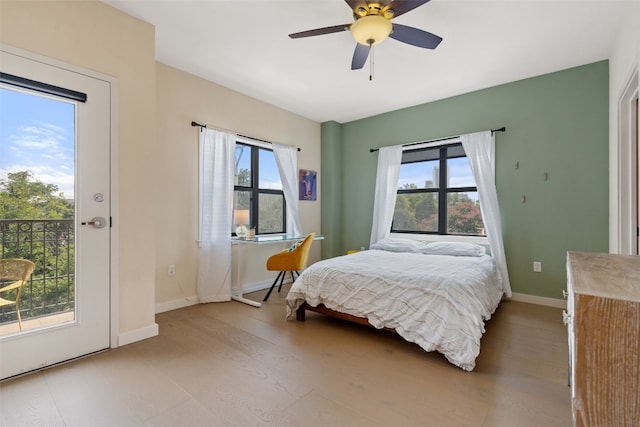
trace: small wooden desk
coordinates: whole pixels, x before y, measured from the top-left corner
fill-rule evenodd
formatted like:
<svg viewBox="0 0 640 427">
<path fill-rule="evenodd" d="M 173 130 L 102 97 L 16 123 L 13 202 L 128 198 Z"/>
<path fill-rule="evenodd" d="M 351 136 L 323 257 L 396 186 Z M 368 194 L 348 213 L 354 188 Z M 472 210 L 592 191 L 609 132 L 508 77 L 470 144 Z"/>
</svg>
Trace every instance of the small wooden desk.
<svg viewBox="0 0 640 427">
<path fill-rule="evenodd" d="M 256 307 L 261 307 L 261 303 L 259 302 L 248 299 L 243 296 L 243 292 L 241 280 L 240 267 L 242 265 L 241 260 L 243 249 L 242 247 L 246 245 L 260 245 L 284 243 L 288 243 L 304 239 L 307 236 L 274 235 L 264 235 L 249 239 L 232 238 L 232 245 L 240 245 L 237 252 L 238 258 L 236 261 L 236 272 L 235 289 L 232 289 L 232 294 L 231 299 L 240 302 Z M 325 238 L 321 235 L 315 235 L 314 240 L 322 240 Z"/>
</svg>

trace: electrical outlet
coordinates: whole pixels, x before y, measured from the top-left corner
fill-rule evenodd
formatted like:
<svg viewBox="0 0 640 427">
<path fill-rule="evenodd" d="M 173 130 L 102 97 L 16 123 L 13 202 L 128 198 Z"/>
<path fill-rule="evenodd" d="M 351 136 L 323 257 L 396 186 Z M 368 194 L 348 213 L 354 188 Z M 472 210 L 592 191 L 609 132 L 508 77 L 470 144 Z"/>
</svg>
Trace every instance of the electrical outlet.
<svg viewBox="0 0 640 427">
<path fill-rule="evenodd" d="M 533 264 L 533 272 L 540 272 L 542 271 L 542 267 L 541 262 L 538 261 L 534 261 Z"/>
<path fill-rule="evenodd" d="M 168 276 L 175 276 L 175 265 L 173 264 L 169 264 L 167 272 Z"/>
</svg>

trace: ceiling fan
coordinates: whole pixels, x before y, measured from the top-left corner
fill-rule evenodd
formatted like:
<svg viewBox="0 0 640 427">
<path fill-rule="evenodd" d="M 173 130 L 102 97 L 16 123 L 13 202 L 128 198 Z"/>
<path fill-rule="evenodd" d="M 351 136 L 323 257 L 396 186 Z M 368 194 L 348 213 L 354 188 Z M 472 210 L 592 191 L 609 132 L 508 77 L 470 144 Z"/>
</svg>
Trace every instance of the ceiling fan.
<svg viewBox="0 0 640 427">
<path fill-rule="evenodd" d="M 335 33 L 349 30 L 357 42 L 351 65 L 352 70 L 361 69 L 365 63 L 373 46 L 390 37 L 396 40 L 415 46 L 428 49 L 435 49 L 443 39 L 439 36 L 416 28 L 393 23 L 391 20 L 426 3 L 431 0 L 406 0 L 378 1 L 368 2 L 360 0 L 344 0 L 353 11 L 355 21 L 350 24 L 331 26 L 290 34 L 289 37 L 293 39 Z"/>
</svg>

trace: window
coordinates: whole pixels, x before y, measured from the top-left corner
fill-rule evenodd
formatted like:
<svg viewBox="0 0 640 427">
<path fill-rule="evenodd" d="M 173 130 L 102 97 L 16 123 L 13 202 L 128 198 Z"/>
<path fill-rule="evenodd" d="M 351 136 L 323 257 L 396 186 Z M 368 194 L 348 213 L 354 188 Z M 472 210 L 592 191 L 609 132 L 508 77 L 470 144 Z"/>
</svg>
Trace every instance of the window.
<svg viewBox="0 0 640 427">
<path fill-rule="evenodd" d="M 283 188 L 273 151 L 262 147 L 237 142 L 235 151 L 236 167 L 236 180 L 234 188 L 234 210 L 249 210 L 249 224 L 244 224 L 249 228 L 255 228 L 257 234 L 285 233 L 286 229 L 286 218 L 285 214 L 286 208 Z M 234 231 L 237 224 L 233 224 Z"/>
<path fill-rule="evenodd" d="M 412 150 L 403 152 L 399 178 L 399 185 L 391 232 L 398 233 L 450 234 L 484 236 L 485 232 L 480 210 L 476 185 L 469 163 L 461 143 Z"/>
</svg>

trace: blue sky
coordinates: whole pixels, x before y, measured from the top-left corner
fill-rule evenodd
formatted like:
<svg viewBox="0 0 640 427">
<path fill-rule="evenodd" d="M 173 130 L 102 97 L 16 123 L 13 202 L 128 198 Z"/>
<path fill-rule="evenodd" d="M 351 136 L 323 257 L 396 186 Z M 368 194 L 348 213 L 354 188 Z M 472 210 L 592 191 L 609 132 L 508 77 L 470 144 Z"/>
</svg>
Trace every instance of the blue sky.
<svg viewBox="0 0 640 427">
<path fill-rule="evenodd" d="M 30 170 L 36 180 L 49 184 L 55 184 L 66 198 L 74 198 L 75 138 L 75 104 L 68 102 L 60 101 L 0 86 L 0 177 L 5 180 L 7 173 Z"/>
<path fill-rule="evenodd" d="M 259 180 L 259 188 L 268 189 L 282 190 L 283 188 L 281 180 L 275 159 L 275 155 L 272 151 L 264 149 L 259 149 L 259 157 L 260 171 Z M 251 158 L 250 156 L 251 150 L 243 145 L 236 145 L 236 160 L 238 164 L 238 170 L 246 169 L 251 170 Z"/>
<path fill-rule="evenodd" d="M 429 162 L 411 163 L 402 165 L 399 180 L 398 188 L 402 188 L 406 184 L 416 184 L 418 188 L 424 188 L 425 182 L 432 179 L 433 167 L 438 165 L 438 161 L 431 161 Z M 449 181 L 449 187 L 457 187 L 476 186 L 475 181 L 467 157 L 448 159 Z M 429 167 L 424 167 L 426 163 Z"/>
</svg>

